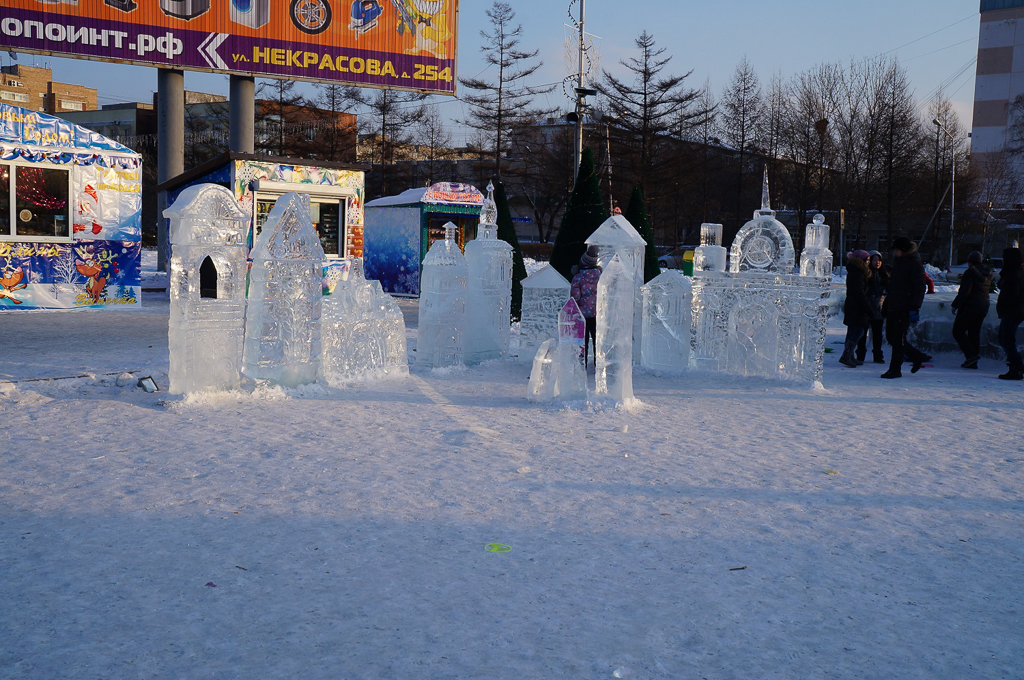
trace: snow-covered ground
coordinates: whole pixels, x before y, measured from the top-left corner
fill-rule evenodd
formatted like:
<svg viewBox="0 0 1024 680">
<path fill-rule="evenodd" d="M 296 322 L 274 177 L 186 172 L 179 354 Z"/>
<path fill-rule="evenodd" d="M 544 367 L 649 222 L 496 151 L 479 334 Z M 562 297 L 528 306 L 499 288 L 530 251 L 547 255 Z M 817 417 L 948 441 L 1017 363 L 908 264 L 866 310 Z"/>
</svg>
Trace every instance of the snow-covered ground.
<svg viewBox="0 0 1024 680">
<path fill-rule="evenodd" d="M 418 372 L 405 380 L 337 389 L 318 387 L 184 398 L 137 389 L 136 378 L 148 374 L 166 388 L 168 303 L 149 293 L 141 310 L 0 315 L 1 379 L 0 406 L 0 678 L 1021 678 L 1024 674 L 1024 456 L 1021 439 L 1024 386 L 995 379 L 1003 365 L 984 358 L 978 371 L 960 370 L 961 356 L 937 355 L 934 366 L 895 381 L 879 380 L 883 365 L 843 368 L 828 354 L 823 389 L 699 373 L 669 379 L 636 372 L 634 390 L 644 406 L 626 411 L 595 406 L 573 410 L 540 407 L 525 401 L 529 365 L 498 361 L 465 370 Z M 411 351 L 415 346 L 415 301 L 405 300 Z M 836 320 L 828 341 L 836 349 L 844 331 Z"/>
</svg>

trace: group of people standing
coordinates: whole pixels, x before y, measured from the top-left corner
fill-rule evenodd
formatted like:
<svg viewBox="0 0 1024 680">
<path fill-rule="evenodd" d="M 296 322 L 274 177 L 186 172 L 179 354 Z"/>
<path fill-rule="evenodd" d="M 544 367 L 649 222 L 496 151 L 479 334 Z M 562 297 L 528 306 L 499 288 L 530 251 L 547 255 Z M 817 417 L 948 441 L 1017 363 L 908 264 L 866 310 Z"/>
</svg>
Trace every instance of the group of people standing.
<svg viewBox="0 0 1024 680">
<path fill-rule="evenodd" d="M 884 321 L 885 336 L 891 347 L 889 367 L 880 377 L 884 379 L 902 378 L 902 364 L 911 361 L 911 373 L 917 373 L 932 357 L 907 342 L 907 331 L 917 322 L 927 286 L 927 279 L 917 247 L 909 238 L 899 237 L 892 244 L 893 263 L 890 268 L 885 267 L 880 251 L 855 250 L 847 255 L 847 294 L 844 306 L 844 320 L 847 330 L 843 353 L 839 360 L 844 366 L 855 367 L 865 363 L 867 336 L 871 334 L 874 363 L 885 363 L 882 347 L 882 329 Z M 953 335 L 965 357 L 962 368 L 977 369 L 980 356 L 980 330 L 989 309 L 989 299 L 994 277 L 992 270 L 984 264 L 982 253 L 975 251 L 968 256 L 969 267 L 962 278 L 959 291 L 951 306 L 954 314 Z M 1024 275 L 1021 252 L 1018 248 L 1007 248 L 1004 252 L 996 309 L 1000 322 L 998 336 L 1000 344 L 1006 353 L 1008 371 L 998 377 L 1005 380 L 1024 380 L 1024 365 L 1016 345 L 1016 333 L 1024 318 Z"/>
</svg>

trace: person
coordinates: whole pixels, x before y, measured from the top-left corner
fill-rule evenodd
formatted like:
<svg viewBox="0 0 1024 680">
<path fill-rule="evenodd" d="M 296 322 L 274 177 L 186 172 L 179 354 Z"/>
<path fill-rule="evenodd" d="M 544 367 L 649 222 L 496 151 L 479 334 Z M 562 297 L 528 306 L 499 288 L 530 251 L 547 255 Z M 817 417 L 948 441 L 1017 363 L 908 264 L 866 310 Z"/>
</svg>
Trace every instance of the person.
<svg viewBox="0 0 1024 680">
<path fill-rule="evenodd" d="M 951 305 L 951 309 L 956 316 L 952 330 L 953 336 L 965 357 L 962 368 L 977 369 L 980 356 L 980 331 L 990 305 L 990 293 L 993 276 L 992 270 L 983 264 L 982 252 L 974 251 L 968 255 L 968 268 L 961 278 L 959 290 Z"/>
<path fill-rule="evenodd" d="M 1022 256 L 1019 248 L 1006 248 L 1003 252 L 1003 267 L 998 284 L 999 292 L 997 299 L 996 309 L 1000 322 L 998 333 L 999 342 L 1006 354 L 1008 371 L 998 377 L 1005 380 L 1024 380 L 1024 365 L 1016 344 L 1016 333 L 1024 318 L 1024 271 L 1022 271 Z"/>
<path fill-rule="evenodd" d="M 908 238 L 903 236 L 896 239 L 893 244 L 894 261 L 883 308 L 886 319 L 886 333 L 887 339 L 892 348 L 889 369 L 879 377 L 887 379 L 902 378 L 901 370 L 905 355 L 910 358 L 912 365 L 911 372 L 916 373 L 931 357 L 911 345 L 907 340 L 906 335 L 911 324 L 917 322 L 926 287 L 923 265 L 916 245 Z"/>
<path fill-rule="evenodd" d="M 883 330 L 884 320 L 882 314 L 882 306 L 889 279 L 889 271 L 883 264 L 882 254 L 876 250 L 871 250 L 869 254 L 869 268 L 872 276 L 868 279 L 868 288 L 867 295 L 871 308 L 870 332 L 873 352 L 873 362 L 877 364 L 884 364 L 883 343 Z M 863 363 L 866 357 L 867 341 L 868 332 L 860 338 L 856 352 L 856 358 L 859 363 Z"/>
<path fill-rule="evenodd" d="M 844 365 L 853 368 L 863 363 L 855 358 L 856 347 L 870 325 L 871 317 L 871 305 L 867 294 L 871 275 L 868 265 L 869 253 L 863 250 L 856 250 L 847 254 L 846 298 L 844 305 L 844 323 L 847 327 L 847 331 L 843 353 L 838 361 Z"/>
<path fill-rule="evenodd" d="M 585 320 L 584 366 L 587 366 L 590 347 L 594 347 L 596 363 L 596 309 L 598 281 L 602 271 L 598 265 L 598 249 L 597 245 L 591 245 L 581 257 L 577 272 L 572 278 L 570 295 L 576 302 Z"/>
</svg>

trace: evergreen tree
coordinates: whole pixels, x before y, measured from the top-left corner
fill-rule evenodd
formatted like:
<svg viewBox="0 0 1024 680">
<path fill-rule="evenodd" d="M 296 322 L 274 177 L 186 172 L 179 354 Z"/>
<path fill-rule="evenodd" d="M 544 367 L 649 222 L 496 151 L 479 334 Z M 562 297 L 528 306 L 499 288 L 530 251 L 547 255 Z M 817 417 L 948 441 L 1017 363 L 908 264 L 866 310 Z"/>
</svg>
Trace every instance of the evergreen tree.
<svg viewBox="0 0 1024 680">
<path fill-rule="evenodd" d="M 646 211 L 642 188 L 636 185 L 633 190 L 625 215 L 626 220 L 635 228 L 646 242 L 644 262 L 644 283 L 648 282 L 661 273 L 657 254 L 653 240 L 653 231 Z"/>
<path fill-rule="evenodd" d="M 581 256 L 586 252 L 585 240 L 609 217 L 600 189 L 599 181 L 595 171 L 593 153 L 589 148 L 585 148 L 582 154 L 579 172 L 559 228 L 552 251 L 550 263 L 562 276 L 571 279 L 573 266 L 578 264 Z"/>
<path fill-rule="evenodd" d="M 522 281 L 527 275 L 521 248 L 514 227 L 504 186 L 500 180 L 494 179 L 494 197 L 497 209 L 497 238 L 504 241 L 513 247 L 511 318 L 516 321 L 520 319 L 521 313 L 523 288 Z"/>
</svg>

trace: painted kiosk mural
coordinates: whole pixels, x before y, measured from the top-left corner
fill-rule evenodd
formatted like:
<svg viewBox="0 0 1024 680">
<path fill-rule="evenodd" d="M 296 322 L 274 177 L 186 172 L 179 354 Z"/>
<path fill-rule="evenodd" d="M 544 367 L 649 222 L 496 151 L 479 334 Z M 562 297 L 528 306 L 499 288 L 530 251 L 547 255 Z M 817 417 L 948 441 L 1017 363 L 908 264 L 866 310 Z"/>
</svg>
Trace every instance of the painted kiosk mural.
<svg viewBox="0 0 1024 680">
<path fill-rule="evenodd" d="M 0 103 L 0 312 L 15 310 L 65 309 L 88 307 L 136 307 L 140 305 L 141 215 L 141 155 L 92 131 L 56 117 Z"/>
<path fill-rule="evenodd" d="M 445 239 L 445 223 L 452 222 L 457 228 L 456 238 L 460 249 L 464 249 L 466 243 L 474 239 L 484 196 L 478 189 L 469 184 L 455 183 L 439 183 L 431 186 L 407 190 L 398 195 L 376 199 L 366 204 L 365 244 L 365 272 L 367 278 L 379 280 L 386 292 L 397 294 L 420 295 L 421 264 L 434 240 Z"/>
</svg>

